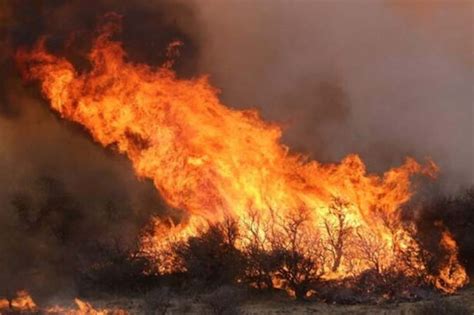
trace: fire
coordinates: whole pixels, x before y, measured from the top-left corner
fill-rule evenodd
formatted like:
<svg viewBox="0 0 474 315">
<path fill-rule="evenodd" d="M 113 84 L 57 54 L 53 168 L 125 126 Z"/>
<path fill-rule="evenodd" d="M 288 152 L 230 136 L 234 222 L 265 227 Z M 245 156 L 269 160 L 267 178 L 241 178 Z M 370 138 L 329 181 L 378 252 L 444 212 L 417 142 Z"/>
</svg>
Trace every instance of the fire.
<svg viewBox="0 0 474 315">
<path fill-rule="evenodd" d="M 5 311 L 7 315 L 11 312 L 19 312 L 27 314 L 30 313 L 37 313 L 53 315 L 127 315 L 127 311 L 116 309 L 96 309 L 89 303 L 82 301 L 79 299 L 75 298 L 76 309 L 63 307 L 57 305 L 46 308 L 39 308 L 27 291 L 22 291 L 17 292 L 17 297 L 11 300 L 11 304 L 7 299 L 0 299 L 0 315 Z"/>
<path fill-rule="evenodd" d="M 413 236 L 413 228 L 403 223 L 400 218 L 400 209 L 414 193 L 410 177 L 417 174 L 435 177 L 438 168 L 431 160 L 422 165 L 409 157 L 401 167 L 390 169 L 381 176 L 367 173 L 366 167 L 358 155 L 350 155 L 337 164 L 323 164 L 291 151 L 279 141 L 283 130 L 276 124 L 265 122 L 256 110 L 235 110 L 223 105 L 218 98 L 219 91 L 210 84 L 206 76 L 189 79 L 179 79 L 171 68 L 171 61 L 158 68 L 129 62 L 120 42 L 111 40 L 111 35 L 121 29 L 116 15 L 108 15 L 110 21 L 102 26 L 88 57 L 92 66 L 91 71 L 79 72 L 67 59 L 48 53 L 41 40 L 32 51 L 18 51 L 17 59 L 26 78 L 40 81 L 43 94 L 50 102 L 52 108 L 64 118 L 83 125 L 97 142 L 105 146 L 113 146 L 130 159 L 138 176 L 151 179 L 163 198 L 173 207 L 186 210 L 190 217 L 179 225 L 167 224 L 166 220 L 156 222 L 156 232 L 154 237 L 144 240 L 144 251 L 167 250 L 170 239 L 184 239 L 195 234 L 208 222 L 220 222 L 229 217 L 236 218 L 245 223 L 251 221 L 250 212 L 257 212 L 262 221 L 276 217 L 283 218 L 296 209 L 304 208 L 310 211 L 311 228 L 318 232 L 323 241 L 330 241 L 332 227 L 343 214 L 344 224 L 350 227 L 350 259 L 336 254 L 328 262 L 328 278 L 341 279 L 349 275 L 359 274 L 375 265 L 363 258 L 377 250 L 376 269 L 385 270 L 391 268 L 405 270 L 400 261 L 400 255 L 410 250 L 421 251 Z M 457 250 L 455 245 L 445 268 L 456 268 L 455 272 L 441 272 L 442 284 L 437 285 L 440 289 L 450 292 L 467 283 L 467 277 L 462 266 L 457 263 Z M 411 269 L 405 273 L 427 273 L 423 261 L 410 255 Z M 163 272 L 173 268 L 173 262 L 161 266 Z M 344 200 L 335 211 L 332 206 L 335 200 Z M 173 42 L 170 51 L 179 45 Z M 456 244 L 453 239 L 444 243 Z"/>
<path fill-rule="evenodd" d="M 129 314 L 124 310 L 96 309 L 89 303 L 88 303 L 76 298 L 75 303 L 78 309 L 73 309 L 56 306 L 48 308 L 44 311 L 44 313 L 52 315 L 60 314 L 65 315 L 125 315 Z"/>
<path fill-rule="evenodd" d="M 440 267 L 438 276 L 434 278 L 434 282 L 436 287 L 441 289 L 444 288 L 449 288 L 448 292 L 454 292 L 454 288 L 456 288 L 456 284 L 465 282 L 468 277 L 467 276 L 466 271 L 462 268 L 460 263 L 458 259 L 458 249 L 457 244 L 452 235 L 449 231 L 445 229 L 442 233 L 442 237 L 440 242 L 440 246 L 446 253 L 447 258 L 445 259 L 445 263 Z"/>
<path fill-rule="evenodd" d="M 16 297 L 10 301 L 9 300 L 0 298 L 0 314 L 2 314 L 2 310 L 6 310 L 10 309 L 16 311 L 35 311 L 37 308 L 37 306 L 27 291 L 18 291 Z"/>
</svg>

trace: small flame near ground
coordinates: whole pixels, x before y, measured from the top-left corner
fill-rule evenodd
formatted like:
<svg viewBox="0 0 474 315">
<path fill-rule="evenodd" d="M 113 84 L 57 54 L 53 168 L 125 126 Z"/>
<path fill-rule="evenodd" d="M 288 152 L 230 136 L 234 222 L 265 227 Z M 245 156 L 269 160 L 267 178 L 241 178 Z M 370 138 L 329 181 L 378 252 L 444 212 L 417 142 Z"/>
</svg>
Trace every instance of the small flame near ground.
<svg viewBox="0 0 474 315">
<path fill-rule="evenodd" d="M 166 219 L 156 219 L 154 234 L 143 240 L 143 252 L 166 253 L 159 267 L 161 272 L 171 272 L 178 267 L 168 256 L 173 242 L 196 235 L 209 223 L 221 222 L 230 217 L 238 220 L 241 225 L 250 226 L 258 216 L 259 222 L 273 222 L 283 227 L 283 221 L 297 209 L 304 209 L 309 223 L 307 229 L 318 235 L 319 242 L 326 243 L 332 238 L 331 231 L 342 219 L 351 231 L 348 243 L 355 244 L 342 257 L 325 259 L 327 279 L 343 279 L 351 275 L 359 275 L 375 265 L 366 257 L 377 251 L 377 269 L 398 271 L 408 276 L 418 275 L 445 292 L 453 292 L 468 282 L 466 272 L 459 262 L 456 242 L 446 230 L 440 246 L 448 253 L 439 270 L 430 273 L 418 254 L 423 251 L 415 237 L 415 226 L 402 222 L 400 210 L 414 192 L 411 177 L 417 173 L 434 179 L 439 169 L 430 159 L 424 165 L 408 157 L 401 167 L 390 169 L 381 176 L 367 173 L 366 167 L 358 155 L 350 155 L 338 164 L 322 164 L 292 152 L 280 142 L 282 130 L 278 125 L 263 121 L 256 110 L 234 110 L 222 104 L 218 97 L 219 91 L 211 85 L 205 76 L 188 80 L 177 78 L 172 69 L 172 59 L 159 68 L 129 62 L 120 42 L 111 40 L 112 35 L 120 30 L 120 16 L 109 14 L 100 29 L 88 57 L 93 69 L 80 74 L 67 59 L 48 53 L 42 40 L 32 51 L 19 50 L 16 57 L 25 79 L 40 81 L 43 94 L 50 102 L 52 108 L 64 118 L 83 125 L 97 142 L 105 146 L 113 146 L 131 160 L 137 176 L 151 179 L 163 198 L 173 207 L 186 210 L 188 218 L 177 225 Z M 173 41 L 167 52 L 170 59 L 178 55 L 177 50 L 181 43 Z M 257 228 L 256 234 L 261 236 L 265 232 Z M 264 248 L 271 245 L 263 243 Z"/>
<path fill-rule="evenodd" d="M 128 315 L 126 311 L 118 309 L 96 309 L 91 304 L 76 298 L 74 301 L 76 306 L 75 308 L 71 307 L 70 308 L 57 305 L 45 308 L 39 308 L 27 291 L 22 290 L 17 292 L 17 296 L 10 301 L 4 298 L 0 298 L 0 315 L 4 313 L 8 314 L 12 312 L 32 313 L 39 312 L 42 314 L 57 315 Z"/>
</svg>

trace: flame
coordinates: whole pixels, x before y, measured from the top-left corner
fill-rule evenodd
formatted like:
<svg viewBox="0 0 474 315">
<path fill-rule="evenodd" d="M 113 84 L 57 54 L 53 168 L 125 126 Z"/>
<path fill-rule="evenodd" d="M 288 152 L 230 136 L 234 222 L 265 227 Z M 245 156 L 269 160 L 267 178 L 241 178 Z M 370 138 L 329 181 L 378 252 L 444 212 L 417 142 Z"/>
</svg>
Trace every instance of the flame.
<svg viewBox="0 0 474 315">
<path fill-rule="evenodd" d="M 28 313 L 32 312 L 34 313 L 38 312 L 42 314 L 59 315 L 128 315 L 126 311 L 118 309 L 95 309 L 91 304 L 76 298 L 75 302 L 77 309 L 62 307 L 57 305 L 43 309 L 38 307 L 30 295 L 27 291 L 22 290 L 17 292 L 17 296 L 11 302 L 11 308 L 9 301 L 4 298 L 0 298 L 0 315 L 2 314 L 2 311 L 12 311 L 24 313 Z"/>
<path fill-rule="evenodd" d="M 17 292 L 17 296 L 10 301 L 9 300 L 4 298 L 0 298 L 0 315 L 2 310 L 8 310 L 10 309 L 16 311 L 35 311 L 37 308 L 37 306 L 27 291 L 22 290 Z"/>
<path fill-rule="evenodd" d="M 30 295 L 29 295 L 27 291 L 19 291 L 16 298 L 12 300 L 12 307 L 17 310 L 33 310 L 37 307 Z"/>
<path fill-rule="evenodd" d="M 129 314 L 124 310 L 96 309 L 89 303 L 76 298 L 74 301 L 77 307 L 77 309 L 66 308 L 58 306 L 54 306 L 47 309 L 43 311 L 47 314 L 56 315 L 56 314 L 67 315 L 125 315 Z"/>
<path fill-rule="evenodd" d="M 324 237 L 329 238 L 323 226 L 332 220 L 331 204 L 336 197 L 346 201 L 341 209 L 349 225 L 360 237 L 367 253 L 377 248 L 381 270 L 400 265 L 398 253 L 409 249 L 420 250 L 411 230 L 400 220 L 400 209 L 414 193 L 410 177 L 417 174 L 434 177 L 439 169 L 431 160 L 422 165 L 409 157 L 400 167 L 388 170 L 381 176 L 367 173 L 366 168 L 359 156 L 352 154 L 336 164 L 323 164 L 291 151 L 279 141 L 283 132 L 279 125 L 263 121 L 256 110 L 235 110 L 223 105 L 218 98 L 219 91 L 210 84 L 206 76 L 189 79 L 179 79 L 171 68 L 171 61 L 158 68 L 129 62 L 120 42 L 111 40 L 111 35 L 120 29 L 119 17 L 109 14 L 110 22 L 103 24 L 88 56 L 92 67 L 90 71 L 80 72 L 66 59 L 47 52 L 41 40 L 32 51 L 19 50 L 17 60 L 26 78 L 40 81 L 43 94 L 50 102 L 52 108 L 64 118 L 82 124 L 97 142 L 105 146 L 113 146 L 131 160 L 136 173 L 139 177 L 151 179 L 163 198 L 173 207 L 186 210 L 190 217 L 177 226 L 157 219 L 154 236 L 143 241 L 144 251 L 159 251 L 168 248 L 170 239 L 184 239 L 195 234 L 208 222 L 220 222 L 229 216 L 245 222 L 249 220 L 249 210 L 255 210 L 264 221 L 277 213 L 280 218 L 299 208 L 310 209 L 312 226 Z M 353 246 L 350 261 L 343 262 L 328 278 L 342 278 L 350 273 L 358 274 L 371 267 L 357 246 Z M 467 280 L 463 267 L 453 261 L 448 261 L 449 268 L 455 267 L 459 273 L 441 274 L 450 290 L 462 286 Z M 417 273 L 427 272 L 422 262 L 410 257 Z M 175 267 L 172 261 L 160 266 L 162 273 Z M 179 44 L 174 42 L 167 53 L 172 52 Z M 354 236 L 352 242 L 356 243 L 358 238 Z"/>
<path fill-rule="evenodd" d="M 446 258 L 442 266 L 440 267 L 438 276 L 434 278 L 434 283 L 436 287 L 448 293 L 454 293 L 458 283 L 466 283 L 468 278 L 465 269 L 461 265 L 458 258 L 458 249 L 457 244 L 452 235 L 449 231 L 445 230 L 442 233 L 442 237 L 440 241 L 440 245 L 442 249 L 446 252 Z"/>
</svg>

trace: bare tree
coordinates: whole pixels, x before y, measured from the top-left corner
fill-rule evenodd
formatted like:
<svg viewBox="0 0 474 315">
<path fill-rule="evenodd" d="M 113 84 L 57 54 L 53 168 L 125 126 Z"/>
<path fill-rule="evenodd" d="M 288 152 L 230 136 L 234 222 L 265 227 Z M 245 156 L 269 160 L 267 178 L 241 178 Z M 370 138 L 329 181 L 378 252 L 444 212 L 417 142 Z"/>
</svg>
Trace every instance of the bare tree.
<svg viewBox="0 0 474 315">
<path fill-rule="evenodd" d="M 333 221 L 327 218 L 323 221 L 328 238 L 328 245 L 326 248 L 332 257 L 332 264 L 331 271 L 336 272 L 340 266 L 346 244 L 346 242 L 351 236 L 353 229 L 349 224 L 346 213 L 349 203 L 343 199 L 335 197 L 329 207 L 329 212 L 333 219 Z"/>
<path fill-rule="evenodd" d="M 382 240 L 376 235 L 367 230 L 362 231 L 360 228 L 356 230 L 357 240 L 357 245 L 359 250 L 363 257 L 379 274 L 383 274 L 383 258 L 386 251 L 386 243 Z"/>
<path fill-rule="evenodd" d="M 278 262 L 272 253 L 269 240 L 274 222 L 272 219 L 263 220 L 262 217 L 258 211 L 253 209 L 249 209 L 247 219 L 243 221 L 243 227 L 245 231 L 243 235 L 244 248 L 243 249 L 246 260 L 246 265 L 244 275 L 245 281 L 259 289 L 273 289 L 273 283 L 272 279 L 277 267 Z"/>
<path fill-rule="evenodd" d="M 311 288 L 321 277 L 325 272 L 325 253 L 317 230 L 312 226 L 309 211 L 306 207 L 301 207 L 285 217 L 279 224 L 278 229 L 272 240 L 273 252 L 279 262 L 276 274 L 295 295 L 297 299 L 304 299 Z"/>
</svg>

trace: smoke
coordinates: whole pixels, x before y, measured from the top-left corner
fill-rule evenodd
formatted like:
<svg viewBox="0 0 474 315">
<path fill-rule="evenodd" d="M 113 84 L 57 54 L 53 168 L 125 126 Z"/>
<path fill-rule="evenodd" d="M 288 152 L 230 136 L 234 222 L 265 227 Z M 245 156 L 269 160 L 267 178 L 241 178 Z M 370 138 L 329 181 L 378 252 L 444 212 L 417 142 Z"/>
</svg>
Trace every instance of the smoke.
<svg viewBox="0 0 474 315">
<path fill-rule="evenodd" d="M 141 232 L 153 215 L 159 215 L 168 210 L 159 197 L 152 183 L 137 178 L 128 160 L 114 152 L 113 148 L 106 150 L 91 141 L 90 136 L 81 128 L 63 120 L 50 111 L 35 85 L 24 85 L 12 60 L 14 53 L 19 47 L 31 47 L 41 36 L 45 36 L 48 48 L 72 60 L 83 70 L 88 67 L 85 57 L 91 43 L 98 20 L 107 12 L 114 11 L 123 15 L 124 31 L 121 37 L 132 61 L 159 64 L 165 60 L 165 49 L 169 42 L 177 38 L 187 42 L 187 47 L 181 52 L 182 58 L 176 64 L 180 75 L 194 75 L 197 49 L 179 23 L 192 23 L 192 13 L 187 7 L 169 2 L 151 4 L 147 1 L 130 2 L 104 0 L 84 5 L 84 1 L 5 1 L 0 2 L 0 123 L 0 250 L 0 296 L 25 288 L 38 296 L 76 290 L 78 271 L 97 255 L 96 246 L 117 246 L 125 250 L 134 248 Z"/>
<path fill-rule="evenodd" d="M 201 56 L 199 64 L 201 72 L 210 73 L 212 81 L 221 89 L 225 103 L 238 107 L 255 106 L 262 109 L 266 118 L 282 122 L 287 129 L 283 140 L 292 147 L 308 153 L 319 161 L 337 161 L 350 152 L 360 153 L 371 171 L 380 171 L 400 163 L 407 154 L 422 160 L 429 155 L 441 168 L 440 182 L 444 189 L 451 190 L 474 183 L 473 102 L 474 63 L 472 34 L 473 2 L 444 3 L 397 1 L 340 1 L 336 2 L 320 1 L 210 1 L 199 1 L 198 16 L 201 27 Z"/>
<path fill-rule="evenodd" d="M 104 0 L 85 3 L 82 1 L 13 1 L 0 1 L 0 249 L 0 290 L 17 288 L 42 289 L 47 282 L 52 293 L 60 287 L 73 287 L 77 254 L 87 252 L 82 246 L 87 241 L 118 239 L 124 243 L 133 242 L 151 215 L 165 211 L 151 183 L 136 178 L 129 162 L 124 158 L 91 142 L 89 136 L 80 128 L 62 120 L 48 110 L 35 85 L 24 86 L 13 64 L 12 55 L 18 47 L 30 46 L 45 34 L 48 48 L 66 57 L 85 70 L 89 66 L 85 60 L 98 19 L 110 10 L 123 15 L 123 32 L 120 36 L 131 61 L 159 65 L 165 60 L 165 48 L 171 40 L 179 39 L 185 43 L 175 67 L 179 75 L 187 77 L 209 72 L 212 83 L 221 89 L 223 102 L 235 108 L 258 107 L 267 119 L 281 122 L 285 127 L 284 142 L 296 151 L 304 152 L 321 161 L 336 161 L 353 152 L 360 153 L 371 171 L 379 171 L 398 164 L 407 154 L 422 159 L 430 155 L 441 167 L 443 189 L 450 190 L 474 183 L 473 106 L 474 59 L 472 55 L 472 3 L 424 4 L 413 5 L 403 1 L 368 2 L 284 1 L 261 0 L 257 1 L 136 1 Z"/>
</svg>

